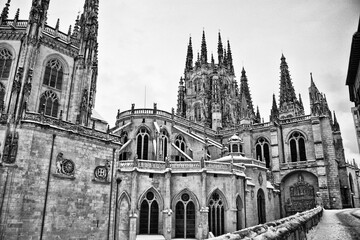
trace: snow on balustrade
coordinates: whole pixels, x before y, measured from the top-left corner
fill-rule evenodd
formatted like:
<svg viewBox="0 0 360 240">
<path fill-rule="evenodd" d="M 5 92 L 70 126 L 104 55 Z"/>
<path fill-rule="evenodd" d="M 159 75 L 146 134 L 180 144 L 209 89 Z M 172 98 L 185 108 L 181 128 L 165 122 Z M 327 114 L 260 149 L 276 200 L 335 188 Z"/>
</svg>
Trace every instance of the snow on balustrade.
<svg viewBox="0 0 360 240">
<path fill-rule="evenodd" d="M 179 162 L 175 161 L 171 161 L 173 162 L 170 162 L 170 166 L 172 170 L 183 169 L 190 169 L 188 170 L 200 169 L 200 162 L 198 161 L 183 161 Z"/>
</svg>

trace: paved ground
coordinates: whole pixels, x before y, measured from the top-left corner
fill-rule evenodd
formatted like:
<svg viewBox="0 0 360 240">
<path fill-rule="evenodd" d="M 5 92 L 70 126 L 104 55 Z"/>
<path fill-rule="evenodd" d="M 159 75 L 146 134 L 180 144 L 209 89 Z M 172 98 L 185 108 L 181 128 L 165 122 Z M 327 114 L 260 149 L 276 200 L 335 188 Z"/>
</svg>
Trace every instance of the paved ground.
<svg viewBox="0 0 360 240">
<path fill-rule="evenodd" d="M 324 210 L 322 219 L 318 225 L 308 233 L 308 239 L 311 240 L 360 240 L 360 208 L 355 209 L 331 210 Z"/>
</svg>

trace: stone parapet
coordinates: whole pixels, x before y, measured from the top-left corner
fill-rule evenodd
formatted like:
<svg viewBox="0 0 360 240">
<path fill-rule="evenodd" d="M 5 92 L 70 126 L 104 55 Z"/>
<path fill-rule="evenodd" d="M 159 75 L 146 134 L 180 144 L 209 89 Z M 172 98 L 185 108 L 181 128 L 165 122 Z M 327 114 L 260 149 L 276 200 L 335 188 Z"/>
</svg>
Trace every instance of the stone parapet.
<svg viewBox="0 0 360 240">
<path fill-rule="evenodd" d="M 323 209 L 322 207 L 316 207 L 316 208 L 274 221 L 259 225 L 247 228 L 242 230 L 227 234 L 216 237 L 207 238 L 213 240 L 225 240 L 229 239 L 233 240 L 252 239 L 295 239 L 299 240 L 306 239 L 306 233 L 312 228 L 317 225 L 321 218 L 322 217 Z"/>
</svg>

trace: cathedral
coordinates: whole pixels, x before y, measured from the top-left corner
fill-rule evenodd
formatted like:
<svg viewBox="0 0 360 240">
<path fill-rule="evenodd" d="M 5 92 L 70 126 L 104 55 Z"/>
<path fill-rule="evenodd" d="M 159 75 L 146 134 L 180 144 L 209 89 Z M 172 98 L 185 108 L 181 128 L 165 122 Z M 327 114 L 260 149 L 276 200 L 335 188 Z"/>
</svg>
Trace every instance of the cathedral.
<svg viewBox="0 0 360 240">
<path fill-rule="evenodd" d="M 216 59 L 208 54 L 205 31 L 201 40 L 201 50 L 194 58 L 192 38 L 188 44 L 184 72 L 178 87 L 177 108 L 169 112 L 158 109 L 156 103 L 150 109 L 138 108 L 133 104 L 129 110 L 117 113 L 115 126 L 111 126 L 94 111 L 97 83 L 98 67 L 98 0 L 85 0 L 83 11 L 75 20 L 75 25 L 66 33 L 59 31 L 59 20 L 54 28 L 46 23 L 50 0 L 33 0 L 28 19 L 19 20 L 19 9 L 13 18 L 9 17 L 10 0 L 6 1 L 0 19 L 0 240 L 31 239 L 145 239 L 149 234 L 159 239 L 205 239 L 281 218 L 316 207 L 315 197 L 320 196 L 326 209 L 360 207 L 359 188 L 359 167 L 345 161 L 344 151 L 339 123 L 327 104 L 326 95 L 319 91 L 311 74 L 309 80 L 310 115 L 305 114 L 301 96 L 295 93 L 288 64 L 283 54 L 280 59 L 280 96 L 268 94 L 272 104 L 269 121 L 265 122 L 254 105 L 250 92 L 246 70 L 242 68 L 240 80 L 236 80 L 230 41 L 223 42 L 219 32 Z"/>
</svg>

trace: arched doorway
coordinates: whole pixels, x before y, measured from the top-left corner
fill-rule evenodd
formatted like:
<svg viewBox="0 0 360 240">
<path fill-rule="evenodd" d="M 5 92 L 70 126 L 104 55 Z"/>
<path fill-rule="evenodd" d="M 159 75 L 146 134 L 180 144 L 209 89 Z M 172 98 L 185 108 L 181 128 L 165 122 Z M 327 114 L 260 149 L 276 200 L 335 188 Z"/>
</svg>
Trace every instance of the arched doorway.
<svg viewBox="0 0 360 240">
<path fill-rule="evenodd" d="M 239 195 L 236 200 L 236 207 L 237 211 L 236 218 L 237 225 L 236 230 L 239 230 L 243 228 L 242 219 L 243 212 L 242 214 L 243 204 L 241 199 Z"/>
<path fill-rule="evenodd" d="M 149 191 L 146 195 L 141 204 L 140 211 L 140 220 L 139 233 L 142 234 L 158 234 L 159 211 L 159 206 L 155 198 L 155 196 L 153 192 Z"/>
<path fill-rule="evenodd" d="M 180 199 L 177 203 L 175 209 L 175 237 L 178 238 L 195 238 L 195 205 L 190 196 L 188 193 L 183 193 Z"/>
<path fill-rule="evenodd" d="M 257 195 L 257 200 L 258 218 L 258 223 L 261 224 L 266 223 L 266 216 L 265 199 L 265 195 L 263 190 L 261 189 L 259 189 Z"/>
</svg>

